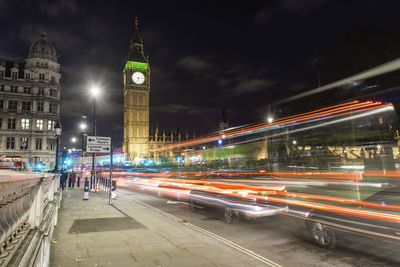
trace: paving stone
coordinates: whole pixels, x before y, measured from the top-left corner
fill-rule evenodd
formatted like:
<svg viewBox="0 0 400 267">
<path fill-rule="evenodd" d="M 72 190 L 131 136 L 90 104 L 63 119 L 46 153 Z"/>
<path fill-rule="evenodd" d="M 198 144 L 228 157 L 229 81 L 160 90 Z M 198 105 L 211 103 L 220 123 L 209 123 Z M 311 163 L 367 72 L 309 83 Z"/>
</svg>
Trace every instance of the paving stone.
<svg viewBox="0 0 400 267">
<path fill-rule="evenodd" d="M 108 199 L 104 192 L 91 193 L 88 201 L 82 201 L 83 191 L 80 187 L 79 189 L 68 189 L 63 200 L 62 207 L 59 211 L 59 222 L 55 229 L 53 237 L 57 242 L 51 244 L 51 253 L 50 266 L 150 266 L 236 266 L 248 266 L 249 263 L 230 253 L 231 249 L 215 245 L 215 240 L 207 242 L 207 237 L 200 233 L 195 233 L 181 224 L 147 207 L 132 201 L 129 196 L 120 195 L 119 199 L 113 201 L 114 206 L 108 205 Z M 201 239 L 195 236 L 201 234 Z"/>
</svg>

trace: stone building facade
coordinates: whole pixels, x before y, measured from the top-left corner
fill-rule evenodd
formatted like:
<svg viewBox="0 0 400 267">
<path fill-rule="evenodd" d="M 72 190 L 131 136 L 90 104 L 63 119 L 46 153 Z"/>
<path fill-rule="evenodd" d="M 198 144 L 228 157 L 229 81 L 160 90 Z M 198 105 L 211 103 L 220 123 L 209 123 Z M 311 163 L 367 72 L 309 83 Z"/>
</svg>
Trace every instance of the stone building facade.
<svg viewBox="0 0 400 267">
<path fill-rule="evenodd" d="M 60 65 L 57 60 L 57 53 L 55 48 L 47 39 L 47 35 L 42 33 L 40 39 L 31 45 L 26 59 L 0 58 L 0 157 L 21 157 L 25 168 L 31 169 L 40 167 L 43 170 L 53 169 L 55 165 L 56 149 L 56 140 L 54 128 L 56 122 L 60 120 L 60 80 L 61 76 L 60 69 Z"/>
<path fill-rule="evenodd" d="M 169 145 L 183 141 L 186 141 L 190 139 L 197 138 L 195 133 L 189 137 L 189 133 L 187 132 L 183 135 L 179 129 L 175 130 L 165 130 L 165 129 L 161 132 L 157 125 L 154 132 L 150 131 L 149 142 L 149 152 L 150 158 L 154 160 L 155 164 L 160 163 L 161 158 L 169 158 L 169 160 L 175 160 L 174 155 L 174 150 L 159 150 L 162 148 Z"/>
</svg>

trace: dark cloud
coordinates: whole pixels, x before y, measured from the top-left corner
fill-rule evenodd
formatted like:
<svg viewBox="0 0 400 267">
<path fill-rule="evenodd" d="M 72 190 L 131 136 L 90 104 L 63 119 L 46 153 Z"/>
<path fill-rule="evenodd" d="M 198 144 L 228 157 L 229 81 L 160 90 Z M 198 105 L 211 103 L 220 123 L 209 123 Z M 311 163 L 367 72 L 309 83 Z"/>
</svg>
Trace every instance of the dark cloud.
<svg viewBox="0 0 400 267">
<path fill-rule="evenodd" d="M 50 1 L 43 1 L 39 2 L 40 11 L 49 17 L 55 18 L 59 18 L 65 15 L 70 14 L 76 15 L 78 11 L 78 6 L 76 1 L 72 0 L 54 0 Z"/>
<path fill-rule="evenodd" d="M 174 104 L 168 104 L 170 105 L 162 106 L 155 106 L 150 109 L 155 112 L 168 113 L 181 113 L 183 112 L 187 114 L 198 115 L 204 115 L 205 113 L 209 113 L 214 114 L 219 112 L 219 108 L 214 108 L 203 106 L 193 106 Z"/>
<path fill-rule="evenodd" d="M 279 18 L 279 16 L 284 15 L 292 15 L 299 16 L 304 15 L 316 8 L 327 3 L 332 0 L 316 0 L 318 1 L 312 0 L 282 0 L 277 2 L 275 5 L 268 5 L 264 8 L 256 13 L 254 20 L 257 23 L 263 24 L 267 23 L 272 20 Z"/>
<path fill-rule="evenodd" d="M 264 91 L 276 83 L 274 81 L 258 79 L 250 79 L 252 80 L 247 80 L 240 83 L 236 85 L 233 89 L 232 93 L 238 95 L 242 94 L 251 93 L 258 91 Z"/>
<path fill-rule="evenodd" d="M 178 61 L 177 65 L 189 72 L 193 72 L 195 73 L 202 72 L 205 70 L 212 68 L 213 65 L 208 61 L 199 57 L 195 56 L 186 56 Z"/>
</svg>

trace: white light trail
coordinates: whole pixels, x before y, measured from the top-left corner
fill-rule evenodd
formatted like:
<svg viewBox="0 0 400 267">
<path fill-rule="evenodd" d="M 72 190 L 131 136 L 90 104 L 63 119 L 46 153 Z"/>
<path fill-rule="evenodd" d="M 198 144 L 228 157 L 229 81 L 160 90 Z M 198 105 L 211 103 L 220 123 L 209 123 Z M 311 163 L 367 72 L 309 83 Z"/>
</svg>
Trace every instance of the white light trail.
<svg viewBox="0 0 400 267">
<path fill-rule="evenodd" d="M 282 100 L 276 103 L 276 105 L 288 102 L 314 94 L 329 90 L 338 87 L 357 81 L 373 77 L 390 72 L 400 69 L 400 58 L 370 69 L 360 73 L 338 81 L 316 88 L 308 91 Z"/>
</svg>

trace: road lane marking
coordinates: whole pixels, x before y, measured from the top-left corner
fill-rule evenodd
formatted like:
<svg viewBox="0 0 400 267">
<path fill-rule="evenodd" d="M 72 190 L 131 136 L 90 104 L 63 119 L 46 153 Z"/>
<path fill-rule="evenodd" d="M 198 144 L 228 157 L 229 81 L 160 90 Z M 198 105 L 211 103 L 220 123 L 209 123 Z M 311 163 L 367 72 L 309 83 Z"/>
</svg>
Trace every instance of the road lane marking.
<svg viewBox="0 0 400 267">
<path fill-rule="evenodd" d="M 203 233 L 209 236 L 222 242 L 227 245 L 260 261 L 264 263 L 269 266 L 276 267 L 280 267 L 282 266 L 254 252 L 235 243 L 218 235 L 211 232 L 188 222 L 183 223 L 183 224 L 193 229 Z"/>
<path fill-rule="evenodd" d="M 248 249 L 239 245 L 234 242 L 200 227 L 190 223 L 162 210 L 137 199 L 131 199 L 131 200 L 149 208 L 157 211 L 173 220 L 183 224 L 188 227 L 192 229 L 202 233 L 210 237 L 223 243 L 228 246 L 249 256 L 269 266 L 274 267 L 282 267 L 282 266 L 260 255 L 255 252 Z"/>
</svg>

